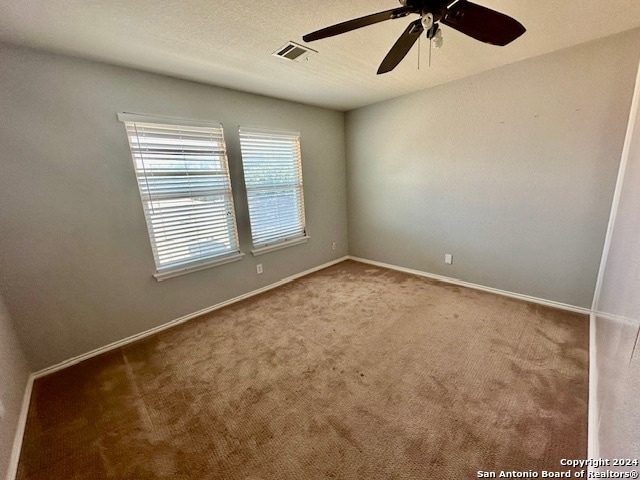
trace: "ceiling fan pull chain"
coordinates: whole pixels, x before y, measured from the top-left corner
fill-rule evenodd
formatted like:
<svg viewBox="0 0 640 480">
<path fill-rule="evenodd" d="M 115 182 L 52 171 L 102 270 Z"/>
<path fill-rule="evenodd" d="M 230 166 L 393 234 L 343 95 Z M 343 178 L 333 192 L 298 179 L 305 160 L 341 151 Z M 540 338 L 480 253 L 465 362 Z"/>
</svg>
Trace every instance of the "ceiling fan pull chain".
<svg viewBox="0 0 640 480">
<path fill-rule="evenodd" d="M 432 44 L 432 36 L 429 40 L 429 69 L 431 66 L 431 62 Z"/>
<path fill-rule="evenodd" d="M 416 69 L 420 70 L 420 64 L 421 52 L 421 37 L 419 37 L 418 42 L 418 68 Z"/>
</svg>

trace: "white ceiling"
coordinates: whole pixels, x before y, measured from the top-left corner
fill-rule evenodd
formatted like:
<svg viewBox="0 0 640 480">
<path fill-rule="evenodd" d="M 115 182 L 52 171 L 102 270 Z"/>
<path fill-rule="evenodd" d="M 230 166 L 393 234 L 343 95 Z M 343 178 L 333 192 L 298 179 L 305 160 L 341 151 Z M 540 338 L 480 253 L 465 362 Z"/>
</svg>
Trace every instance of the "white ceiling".
<svg viewBox="0 0 640 480">
<path fill-rule="evenodd" d="M 308 45 L 319 52 L 306 62 L 298 63 L 274 57 L 270 54 L 289 40 L 301 43 L 301 35 L 338 22 L 399 6 L 397 0 L 350 0 L 323 2 L 316 0 L 274 0 L 267 2 L 251 0 L 6 0 L 0 2 L 0 41 L 45 49 L 255 93 L 341 110 L 348 110 L 447 82 L 493 68 L 640 26 L 640 0 L 474 0 L 518 19 L 528 29 L 524 35 L 505 48 L 482 44 L 443 25 L 444 47 L 432 52 L 431 68 L 428 64 L 428 41 L 421 40 L 421 67 L 419 71 L 417 44 L 395 70 L 383 75 L 375 75 L 378 65 L 409 22 L 409 17 L 380 23 L 342 35 L 314 42 Z"/>
</svg>

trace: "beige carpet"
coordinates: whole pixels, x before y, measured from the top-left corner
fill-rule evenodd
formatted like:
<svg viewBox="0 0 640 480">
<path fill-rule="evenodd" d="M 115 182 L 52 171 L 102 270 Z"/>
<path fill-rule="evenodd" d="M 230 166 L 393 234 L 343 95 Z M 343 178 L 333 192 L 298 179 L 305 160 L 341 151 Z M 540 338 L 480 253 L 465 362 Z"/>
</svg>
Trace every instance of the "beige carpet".
<svg viewBox="0 0 640 480">
<path fill-rule="evenodd" d="M 19 480 L 84 479 L 476 479 L 478 470 L 560 470 L 560 458 L 586 458 L 588 375 L 588 324 L 587 317 L 348 261 L 165 332 L 35 381 L 18 476 Z"/>
</svg>

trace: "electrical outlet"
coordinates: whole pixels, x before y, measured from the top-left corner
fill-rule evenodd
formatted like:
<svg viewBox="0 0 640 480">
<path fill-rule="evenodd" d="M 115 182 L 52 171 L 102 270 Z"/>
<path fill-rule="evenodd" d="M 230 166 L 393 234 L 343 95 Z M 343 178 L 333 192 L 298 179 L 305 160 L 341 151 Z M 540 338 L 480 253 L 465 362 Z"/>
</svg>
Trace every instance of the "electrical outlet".
<svg viewBox="0 0 640 480">
<path fill-rule="evenodd" d="M 261 264 L 257 264 L 256 268 L 257 274 L 262 274 L 263 272 L 263 265 Z"/>
<path fill-rule="evenodd" d="M 445 254 L 445 264 L 447 264 L 451 265 L 452 263 L 452 254 Z"/>
<path fill-rule="evenodd" d="M 335 251 L 337 247 L 337 246 L 336 242 L 333 242 L 332 245 L 332 250 Z"/>
<path fill-rule="evenodd" d="M 5 416 L 6 412 L 6 410 L 3 402 L 0 399 L 0 420 L 3 420 Z"/>
</svg>

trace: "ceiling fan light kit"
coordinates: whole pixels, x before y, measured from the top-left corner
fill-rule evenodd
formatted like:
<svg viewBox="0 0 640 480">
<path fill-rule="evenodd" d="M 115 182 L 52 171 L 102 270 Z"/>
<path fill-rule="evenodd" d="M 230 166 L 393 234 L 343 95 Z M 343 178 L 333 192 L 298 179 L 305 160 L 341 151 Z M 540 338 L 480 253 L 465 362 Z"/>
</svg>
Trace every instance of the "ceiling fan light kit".
<svg viewBox="0 0 640 480">
<path fill-rule="evenodd" d="M 434 24 L 434 17 L 432 13 L 423 13 L 421 17 L 421 23 L 423 28 L 428 31 Z"/>
<path fill-rule="evenodd" d="M 434 47 L 439 48 L 443 41 L 439 22 L 484 43 L 500 46 L 505 46 L 521 36 L 527 30 L 520 22 L 502 13 L 465 0 L 400 0 L 401 7 L 388 10 L 358 18 L 327 27 L 303 36 L 304 42 L 310 42 L 344 33 L 380 22 L 404 17 L 410 14 L 419 14 L 420 18 L 410 23 L 401 35 L 383 60 L 377 72 L 379 74 L 386 73 L 392 70 L 400 63 L 424 31 L 428 39 L 432 40 Z"/>
</svg>

